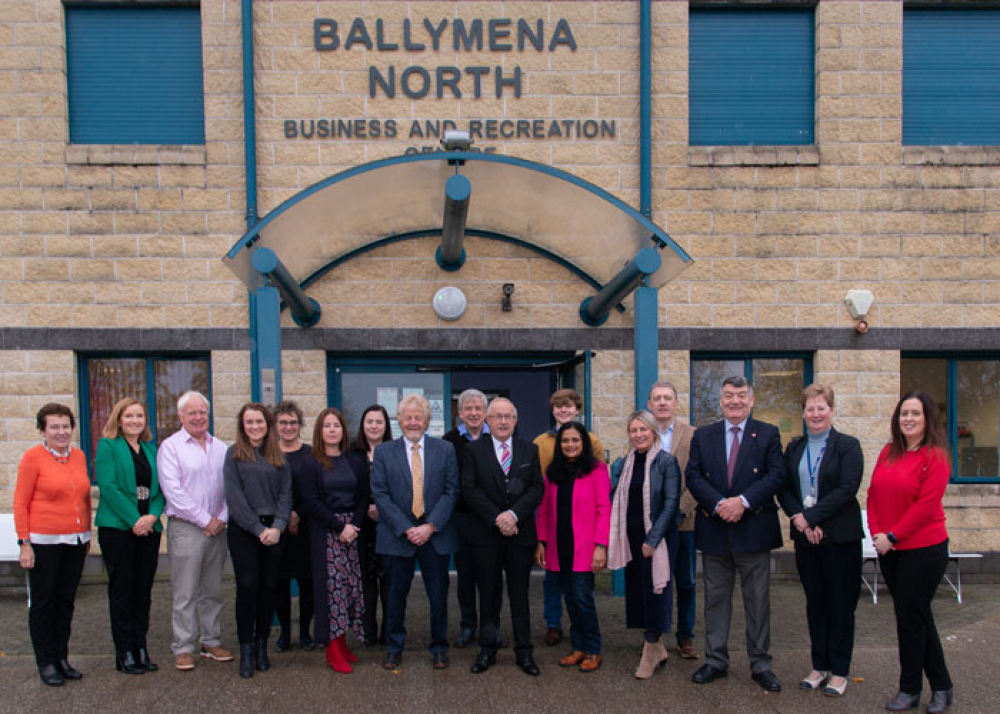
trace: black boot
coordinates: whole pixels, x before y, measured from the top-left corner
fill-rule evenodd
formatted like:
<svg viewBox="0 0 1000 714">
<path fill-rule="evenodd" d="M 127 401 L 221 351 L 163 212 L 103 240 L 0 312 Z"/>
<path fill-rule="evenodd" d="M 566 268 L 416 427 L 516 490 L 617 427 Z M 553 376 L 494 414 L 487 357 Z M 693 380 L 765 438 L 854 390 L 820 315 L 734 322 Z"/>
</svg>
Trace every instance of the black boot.
<svg viewBox="0 0 1000 714">
<path fill-rule="evenodd" d="M 71 665 L 66 658 L 64 658 L 59 660 L 58 664 L 58 668 L 65 680 L 79 680 L 83 678 L 83 675 Z"/>
<path fill-rule="evenodd" d="M 265 638 L 256 640 L 255 654 L 254 654 L 256 669 L 259 671 L 266 671 L 270 669 L 270 662 L 268 657 L 267 648 L 268 640 Z"/>
<path fill-rule="evenodd" d="M 146 671 L 141 668 L 132 652 L 124 652 L 116 655 L 115 664 L 117 670 L 126 674 L 142 674 Z"/>
<path fill-rule="evenodd" d="M 137 649 L 136 656 L 137 665 L 146 672 L 153 672 L 158 671 L 158 666 L 150 660 L 146 647 L 143 645 Z"/>
<path fill-rule="evenodd" d="M 239 672 L 240 678 L 251 678 L 254 673 L 254 644 L 241 644 L 239 647 L 240 653 Z"/>
<path fill-rule="evenodd" d="M 41 680 L 46 686 L 60 686 L 64 684 L 64 677 L 58 669 L 56 665 L 41 665 L 38 669 Z"/>
</svg>

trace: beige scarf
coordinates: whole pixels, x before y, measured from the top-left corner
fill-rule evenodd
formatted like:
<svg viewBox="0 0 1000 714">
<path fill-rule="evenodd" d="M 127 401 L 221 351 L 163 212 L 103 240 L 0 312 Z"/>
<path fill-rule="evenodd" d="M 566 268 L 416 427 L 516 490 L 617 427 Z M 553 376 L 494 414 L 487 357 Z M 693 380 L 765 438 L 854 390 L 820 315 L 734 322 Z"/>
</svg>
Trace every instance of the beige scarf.
<svg viewBox="0 0 1000 714">
<path fill-rule="evenodd" d="M 631 561 L 631 552 L 628 542 L 626 521 L 628 508 L 629 487 L 633 472 L 636 450 L 632 449 L 627 456 L 619 480 L 612 508 L 608 564 L 609 569 L 614 570 L 623 568 Z M 670 579 L 669 553 L 665 537 L 655 547 L 652 562 L 653 592 L 660 595 Z M 653 446 L 646 454 L 645 469 L 645 478 L 643 484 L 643 515 L 645 531 L 648 533 L 652 526 L 650 507 L 650 470 L 659 450 L 659 441 L 655 440 Z"/>
</svg>

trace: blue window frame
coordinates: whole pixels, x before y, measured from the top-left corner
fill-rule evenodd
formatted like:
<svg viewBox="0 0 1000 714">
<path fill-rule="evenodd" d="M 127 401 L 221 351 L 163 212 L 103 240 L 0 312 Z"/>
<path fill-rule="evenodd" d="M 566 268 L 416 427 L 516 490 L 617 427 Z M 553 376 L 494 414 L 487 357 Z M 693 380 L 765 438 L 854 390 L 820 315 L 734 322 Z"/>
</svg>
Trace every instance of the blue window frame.
<svg viewBox="0 0 1000 714">
<path fill-rule="evenodd" d="M 952 460 L 952 481 L 967 483 L 1000 483 L 1000 375 L 1000 358 L 996 355 L 947 355 L 928 353 L 904 354 L 901 360 L 900 393 L 923 391 L 931 396 L 940 409 L 947 430 Z"/>
<path fill-rule="evenodd" d="M 694 145 L 809 145 L 814 143 L 814 72 L 815 34 L 814 11 L 810 9 L 711 9 L 691 8 L 689 26 L 689 144 Z"/>
<path fill-rule="evenodd" d="M 783 444 L 787 444 L 792 438 L 803 434 L 803 424 L 800 400 L 802 389 L 813 381 L 813 361 L 811 353 L 692 353 L 691 358 L 691 388 L 690 423 L 695 426 L 702 426 L 722 419 L 719 397 L 723 380 L 729 376 L 742 375 L 754 386 L 754 418 L 777 425 L 780 429 Z"/>
<path fill-rule="evenodd" d="M 176 412 L 176 401 L 185 391 L 196 390 L 211 398 L 211 374 L 208 354 L 91 353 L 78 355 L 78 366 L 81 443 L 87 456 L 88 468 L 93 478 L 93 458 L 105 424 L 115 403 L 125 397 L 133 397 L 145 403 L 154 444 L 158 445 L 181 427 Z"/>
<path fill-rule="evenodd" d="M 70 142 L 80 144 L 204 144 L 204 101 L 200 7 L 175 3 L 167 6 L 75 5 L 66 6 L 67 76 Z"/>
<path fill-rule="evenodd" d="M 903 145 L 1000 145 L 1000 51 L 1000 9 L 972 8 L 943 9 L 905 8 L 903 18 L 903 110 L 902 141 Z"/>
</svg>

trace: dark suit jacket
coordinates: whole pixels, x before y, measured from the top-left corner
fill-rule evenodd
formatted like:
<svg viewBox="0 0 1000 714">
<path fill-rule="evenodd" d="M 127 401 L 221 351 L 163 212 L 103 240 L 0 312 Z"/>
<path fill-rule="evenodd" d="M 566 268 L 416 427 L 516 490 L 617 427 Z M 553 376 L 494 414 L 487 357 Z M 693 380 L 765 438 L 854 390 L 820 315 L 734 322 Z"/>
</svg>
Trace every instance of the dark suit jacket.
<svg viewBox="0 0 1000 714">
<path fill-rule="evenodd" d="M 824 539 L 836 543 L 844 543 L 863 539 L 864 535 L 859 504 L 856 497 L 863 477 L 863 453 L 858 439 L 831 429 L 828 442 L 822 457 L 817 474 L 817 503 L 811 508 L 805 509 L 802 502 L 803 496 L 799 476 L 799 467 L 808 439 L 804 436 L 792 440 L 785 451 L 786 477 L 784 486 L 778 494 L 779 501 L 788 517 L 802 512 L 811 527 L 820 526 L 824 533 Z M 806 543 L 806 537 L 793 526 L 790 531 L 794 541 Z"/>
<path fill-rule="evenodd" d="M 376 553 L 408 557 L 414 555 L 416 548 L 406 537 L 406 530 L 419 524 L 412 512 L 413 491 L 411 474 L 406 452 L 407 446 L 404 436 L 377 446 L 374 451 L 371 475 L 371 492 L 379 513 L 376 540 Z M 444 555 L 456 551 L 460 545 L 452 516 L 459 494 L 458 468 L 453 445 L 435 437 L 424 436 L 423 476 L 425 520 L 437 528 L 429 542 L 439 554 Z"/>
<path fill-rule="evenodd" d="M 699 507 L 696 523 L 695 540 L 698 549 L 711 554 L 721 555 L 731 552 L 758 552 L 780 547 L 782 541 L 774 496 L 784 483 L 784 468 L 778 427 L 750 418 L 747 422 L 740 447 L 731 487 L 727 482 L 726 438 L 731 438 L 727 432 L 729 424 L 724 420 L 697 429 L 692 439 L 688 464 L 685 474 L 686 486 L 698 501 Z M 727 523 L 715 513 L 716 504 L 724 498 L 743 495 L 750 506 L 739 521 L 733 524 Z"/>
<path fill-rule="evenodd" d="M 467 534 L 468 543 L 481 546 L 500 545 L 507 540 L 495 525 L 497 515 L 511 509 L 517 516 L 518 534 L 510 538 L 514 543 L 533 547 L 537 542 L 535 512 L 543 497 L 544 487 L 537 447 L 532 443 L 516 437 L 510 439 L 512 460 L 509 478 L 505 476 L 495 453 L 493 440 L 488 434 L 466 446 L 462 475 L 462 494 L 472 513 Z"/>
</svg>

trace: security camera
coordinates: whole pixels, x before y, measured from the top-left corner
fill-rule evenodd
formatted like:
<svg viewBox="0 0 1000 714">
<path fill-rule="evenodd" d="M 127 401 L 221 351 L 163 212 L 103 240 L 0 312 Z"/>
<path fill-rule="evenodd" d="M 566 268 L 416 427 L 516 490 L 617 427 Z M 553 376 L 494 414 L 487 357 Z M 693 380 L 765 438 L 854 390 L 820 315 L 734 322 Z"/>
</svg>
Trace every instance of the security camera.
<svg viewBox="0 0 1000 714">
<path fill-rule="evenodd" d="M 470 132 L 462 130 L 445 130 L 444 137 L 440 142 L 445 151 L 468 151 L 472 143 Z"/>
<path fill-rule="evenodd" d="M 862 334 L 866 333 L 869 329 L 869 323 L 864 320 L 858 320 L 855 325 L 855 328 L 858 333 Z"/>
<path fill-rule="evenodd" d="M 514 284 L 510 283 L 504 283 L 502 289 L 505 296 L 509 297 L 513 294 L 514 290 Z"/>
</svg>

